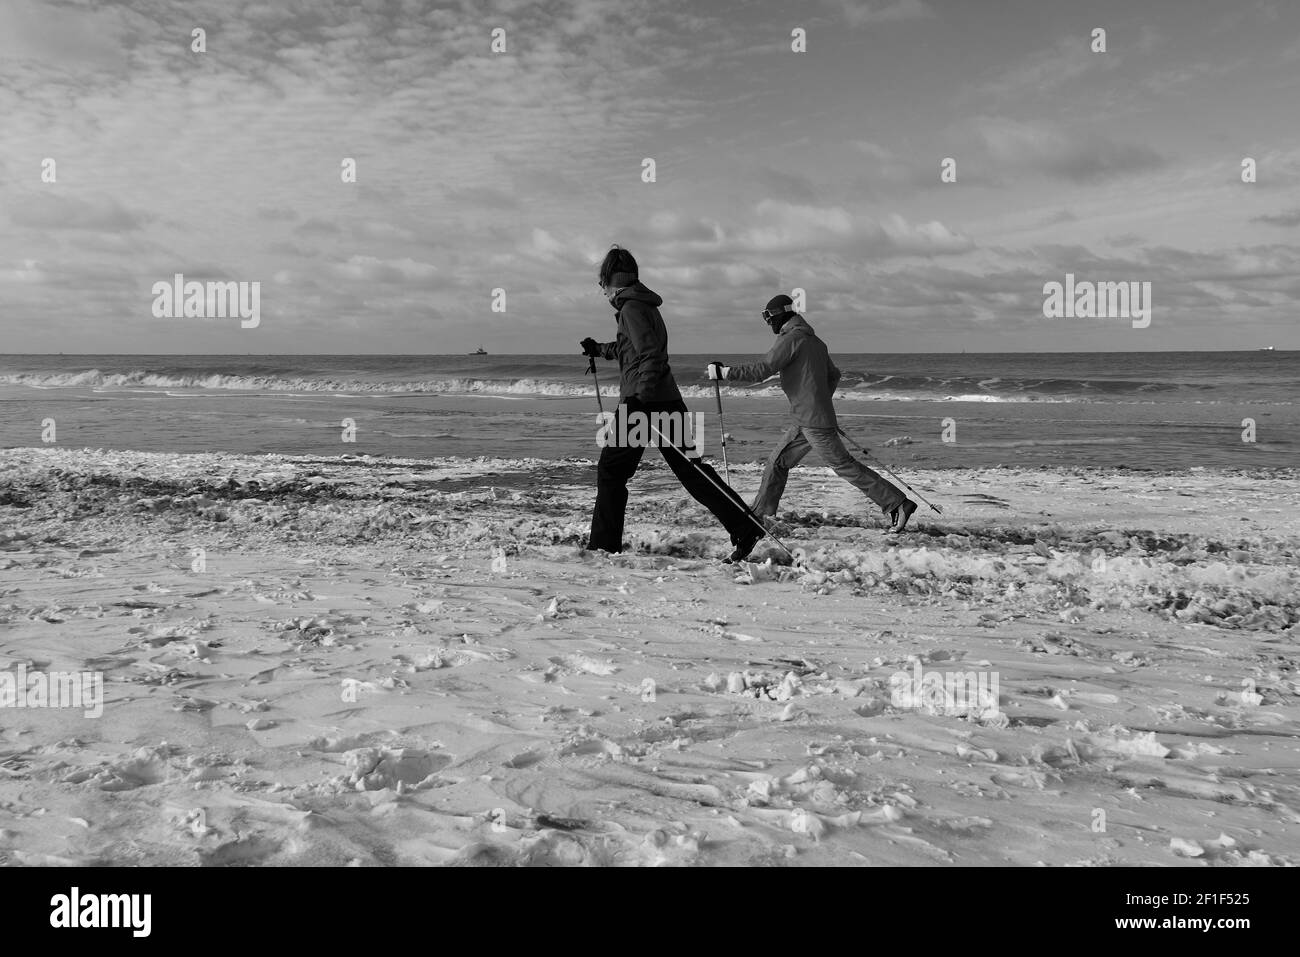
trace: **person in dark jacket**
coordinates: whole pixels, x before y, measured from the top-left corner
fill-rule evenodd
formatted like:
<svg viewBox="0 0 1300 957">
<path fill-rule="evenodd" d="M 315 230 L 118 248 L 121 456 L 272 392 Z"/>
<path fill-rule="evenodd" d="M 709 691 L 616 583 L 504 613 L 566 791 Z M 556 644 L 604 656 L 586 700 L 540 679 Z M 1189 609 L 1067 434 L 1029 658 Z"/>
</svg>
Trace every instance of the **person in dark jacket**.
<svg viewBox="0 0 1300 957">
<path fill-rule="evenodd" d="M 775 516 L 790 470 L 812 450 L 841 477 L 847 480 L 880 507 L 891 523 L 890 532 L 903 532 L 917 506 L 891 483 L 853 457 L 842 443 L 831 397 L 842 374 L 830 358 L 826 346 L 801 315 L 794 311 L 792 298 L 782 294 L 770 299 L 762 315 L 778 339 L 762 361 L 750 365 L 728 366 L 714 362 L 705 369 L 709 378 L 758 383 L 779 373 L 782 389 L 790 400 L 793 423 L 769 459 L 752 510 L 761 517 Z"/>
<path fill-rule="evenodd" d="M 672 413 L 682 422 L 688 413 L 669 366 L 667 329 L 658 308 L 664 300 L 639 281 L 637 263 L 629 251 L 616 246 L 606 255 L 599 271 L 598 283 L 616 313 L 617 335 L 613 342 L 599 343 L 590 337 L 581 341 L 584 356 L 618 360 L 620 371 L 620 395 L 618 415 Z M 747 556 L 765 533 L 742 499 L 722 481 L 712 467 L 668 441 L 672 436 L 655 437 L 648 444 L 655 444 L 686 491 L 717 518 L 729 532 L 734 549 L 729 560 L 738 561 Z M 640 443 L 621 445 L 606 443 L 600 455 L 597 470 L 597 494 L 587 548 L 621 552 L 628 483 L 640 463 L 645 446 Z"/>
</svg>

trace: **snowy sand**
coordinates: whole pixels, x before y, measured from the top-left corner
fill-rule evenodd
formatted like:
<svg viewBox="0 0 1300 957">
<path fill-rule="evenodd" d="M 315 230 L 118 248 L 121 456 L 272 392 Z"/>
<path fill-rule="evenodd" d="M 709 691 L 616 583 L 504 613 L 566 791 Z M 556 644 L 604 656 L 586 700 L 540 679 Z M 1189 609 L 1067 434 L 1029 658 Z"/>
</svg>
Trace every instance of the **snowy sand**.
<svg viewBox="0 0 1300 957">
<path fill-rule="evenodd" d="M 796 470 L 783 508 L 804 568 L 775 564 L 719 565 L 726 538 L 656 462 L 634 481 L 625 556 L 582 555 L 593 484 L 583 463 L 456 459 L 424 461 L 15 449 L 0 452 L 0 670 L 102 672 L 103 716 L 69 710 L 0 708 L 0 861 L 23 864 L 1043 864 L 1262 865 L 1300 862 L 1300 528 L 1297 473 L 991 469 L 908 472 L 946 511 L 918 511 L 915 534 L 890 541 L 850 488 L 820 468 Z M 954 708 L 898 691 L 890 676 L 918 671 L 996 677 L 997 697 Z M 737 488 L 752 494 L 759 471 L 734 469 Z"/>
</svg>

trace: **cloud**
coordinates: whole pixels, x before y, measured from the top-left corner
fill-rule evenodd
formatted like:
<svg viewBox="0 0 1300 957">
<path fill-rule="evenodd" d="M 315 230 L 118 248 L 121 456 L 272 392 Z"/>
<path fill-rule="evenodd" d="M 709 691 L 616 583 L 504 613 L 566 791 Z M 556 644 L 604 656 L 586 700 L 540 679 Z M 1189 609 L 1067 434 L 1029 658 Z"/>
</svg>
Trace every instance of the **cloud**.
<svg viewBox="0 0 1300 957">
<path fill-rule="evenodd" d="M 258 218 L 272 221 L 295 221 L 300 218 L 300 214 L 295 210 L 291 208 L 282 206 L 260 206 L 257 210 L 257 214 Z"/>
<path fill-rule="evenodd" d="M 919 324 L 939 322 L 948 333 L 965 327 L 973 334 L 1034 328 L 1042 323 L 1043 283 L 1063 279 L 1066 272 L 1093 281 L 1152 281 L 1159 323 L 1185 337 L 1191 323 L 1222 320 L 1223 310 L 1260 309 L 1282 317 L 1292 313 L 1300 299 L 1300 248 L 1276 245 L 1210 252 L 1156 246 L 1125 257 L 1101 254 L 1079 243 L 996 249 L 996 256 L 981 267 L 957 268 L 930 263 L 881 264 L 867 261 L 853 270 L 820 275 L 805 281 L 822 308 L 834 308 L 837 315 L 872 315 L 876 326 L 916 332 Z"/>
<path fill-rule="evenodd" d="M 445 190 L 444 194 L 449 201 L 474 207 L 510 210 L 517 209 L 520 204 L 517 197 L 495 188 L 483 186 L 472 186 L 460 188 L 450 188 Z"/>
<path fill-rule="evenodd" d="M 1089 33 L 1083 32 L 1059 38 L 1049 49 L 1029 54 L 993 79 L 974 86 L 970 95 L 982 100 L 1007 98 L 1024 95 L 1042 97 L 1064 86 L 1076 87 L 1080 79 L 1091 72 L 1115 69 L 1121 61 L 1116 53 L 1097 54 L 1091 51 Z"/>
<path fill-rule="evenodd" d="M 372 219 L 358 221 L 349 225 L 348 231 L 352 237 L 363 240 L 372 241 L 397 242 L 410 244 L 418 241 L 417 234 L 407 227 L 385 220 Z"/>
<path fill-rule="evenodd" d="M 1058 225 L 1069 222 L 1078 222 L 1078 216 L 1068 208 L 1063 208 L 1049 214 L 1042 219 L 1039 225 L 1044 226 Z"/>
<path fill-rule="evenodd" d="M 819 191 L 811 180 L 806 176 L 769 167 L 761 167 L 754 174 L 754 179 L 763 190 L 769 193 L 775 193 L 791 201 L 809 203 L 817 202 L 819 198 Z"/>
<path fill-rule="evenodd" d="M 845 206 L 790 203 L 783 200 L 766 199 L 721 221 L 672 211 L 656 211 L 644 222 L 622 229 L 619 239 L 634 250 L 644 269 L 652 265 L 659 269 L 677 268 L 681 276 L 718 275 L 722 273 L 700 273 L 703 268 L 719 269 L 738 264 L 769 271 L 793 268 L 793 262 L 807 263 L 835 259 L 954 255 L 974 249 L 973 241 L 939 221 L 913 222 L 898 214 L 880 215 Z"/>
<path fill-rule="evenodd" d="M 1144 145 L 1117 142 L 1091 130 L 1076 129 L 1062 130 L 1054 127 L 998 117 L 980 117 L 970 122 L 993 163 L 1006 168 L 1032 170 L 1078 183 L 1090 183 L 1162 167 L 1166 161 L 1157 151 Z"/>
<path fill-rule="evenodd" d="M 432 284 L 439 272 L 438 267 L 429 263 L 417 262 L 409 258 L 394 260 L 382 260 L 371 256 L 355 255 L 343 262 L 334 264 L 333 269 L 334 274 L 345 279 L 367 283 L 428 286 Z"/>
<path fill-rule="evenodd" d="M 899 22 L 909 20 L 931 18 L 935 15 L 931 7 L 922 0 L 825 0 L 839 9 L 848 25 L 856 27 L 877 23 Z"/>
<path fill-rule="evenodd" d="M 939 255 L 966 252 L 975 246 L 969 238 L 953 231 L 939 221 L 912 223 L 897 214 L 893 214 L 880 222 L 880 227 L 888 238 L 894 251 L 899 254 Z"/>
<path fill-rule="evenodd" d="M 96 9 L 88 5 L 56 5 L 48 2 L 38 3 L 31 0 L 5 0 L 0 5 L 0 59 L 9 63 L 28 61 L 63 72 L 79 74 L 125 71 L 130 63 L 122 39 L 128 29 L 128 13 L 110 8 Z"/>
<path fill-rule="evenodd" d="M 1037 309 L 1035 289 L 1069 263 L 1113 271 L 1146 271 L 1196 316 L 1221 300 L 1260 309 L 1265 323 L 1281 323 L 1277 304 L 1295 293 L 1295 263 L 1278 249 L 1243 246 L 1260 227 L 1293 227 L 1300 156 L 1278 89 L 1288 62 L 1247 52 L 1283 48 L 1295 38 L 1290 4 L 1271 25 L 1246 14 L 1220 34 L 1160 6 L 1150 17 L 1115 19 L 1106 56 L 1088 51 L 1088 22 L 1061 11 L 1028 17 L 1007 6 L 950 14 L 958 5 L 908 0 L 820 0 L 807 23 L 823 36 L 812 55 L 791 55 L 788 34 L 802 8 L 767 0 L 731 7 L 680 0 L 498 0 L 433 4 L 417 0 L 203 0 L 190 14 L 158 1 L 0 0 L 0 104 L 5 140 L 0 172 L 0 273 L 6 306 L 50 321 L 13 325 L 19 351 L 73 348 L 148 351 L 156 333 L 137 287 L 149 276 L 168 277 L 185 263 L 221 263 L 229 275 L 278 282 L 276 350 L 343 341 L 340 330 L 367 330 L 362 348 L 393 351 L 427 348 L 430 321 L 448 350 L 476 346 L 488 290 L 504 285 L 537 335 L 483 344 L 494 351 L 551 350 L 607 308 L 594 289 L 594 264 L 613 241 L 629 244 L 674 308 L 674 333 L 705 334 L 746 288 L 816 287 L 817 321 L 844 322 L 866 314 L 943 336 L 958 319 L 994 325 L 1008 311 Z M 1246 206 L 1230 163 L 1247 153 L 1259 160 L 1258 206 Z M 167 346 L 244 352 L 242 342 L 169 340 Z M 60 184 L 37 185 L 37 160 L 60 158 Z M 509 54 L 490 55 L 488 30 L 499 23 L 509 31 Z M 196 21 L 208 28 L 209 54 L 190 54 L 188 36 Z M 939 161 L 957 158 L 959 184 L 940 184 Z M 342 156 L 358 158 L 359 182 L 339 182 Z M 659 183 L 640 182 L 641 157 L 658 159 Z M 1209 257 L 1145 245 L 1177 239 Z M 127 307 L 123 324 L 87 321 Z M 1206 41 L 1238 36 L 1215 56 Z M 1063 237 L 1083 245 L 1034 245 Z"/>
<path fill-rule="evenodd" d="M 341 227 L 336 223 L 316 217 L 310 217 L 294 227 L 293 232 L 298 235 L 311 236 L 323 236 L 338 235 L 342 233 Z"/>
<path fill-rule="evenodd" d="M 660 210 L 651 215 L 648 222 L 648 230 L 653 239 L 678 242 L 693 243 L 718 244 L 724 240 L 725 233 L 721 224 L 714 220 L 693 217 L 676 211 Z"/>
<path fill-rule="evenodd" d="M 1253 217 L 1250 221 L 1286 228 L 1300 226 L 1300 207 L 1292 210 L 1273 214 L 1265 214 Z"/>
<path fill-rule="evenodd" d="M 584 250 L 584 244 L 569 240 L 561 240 L 544 228 L 534 227 L 531 231 L 527 242 L 520 242 L 516 247 L 517 253 L 532 261 L 549 267 L 564 266 L 562 274 L 577 273 L 586 274 L 592 270 L 593 260 Z M 518 282 L 521 278 L 516 276 L 513 281 Z"/>
<path fill-rule="evenodd" d="M 674 287 L 696 290 L 722 288 L 730 289 L 780 287 L 780 273 L 777 269 L 744 263 L 715 264 L 659 267 L 654 270 L 654 275 Z"/>
<path fill-rule="evenodd" d="M 1145 241 L 1141 235 L 1134 233 L 1124 233 L 1105 237 L 1105 242 L 1114 247 L 1119 248 L 1126 248 L 1138 245 Z"/>
<path fill-rule="evenodd" d="M 939 182 L 940 165 L 938 158 L 931 156 L 921 160 L 907 160 L 891 150 L 874 142 L 856 139 L 849 141 L 849 147 L 866 158 L 866 162 L 858 161 L 856 166 L 863 171 L 856 184 L 858 188 L 873 196 L 896 195 L 900 187 L 916 187 L 933 185 Z M 966 176 L 959 177 L 964 181 Z"/>
<path fill-rule="evenodd" d="M 768 199 L 758 203 L 754 210 L 753 223 L 728 240 L 728 246 L 741 253 L 783 253 L 822 250 L 838 254 L 869 253 L 880 255 L 931 255 L 964 252 L 974 247 L 971 241 L 936 221 L 914 224 L 896 214 L 880 219 L 851 211 L 842 206 L 826 207 L 795 204 Z"/>
<path fill-rule="evenodd" d="M 531 251 L 543 259 L 550 261 L 557 261 L 565 254 L 565 246 L 546 230 L 534 228 L 531 235 Z"/>
<path fill-rule="evenodd" d="M 39 229 L 62 229 L 116 231 L 136 230 L 141 227 L 143 218 L 126 210 L 113 198 L 82 199 L 53 192 L 45 192 L 38 194 L 28 194 L 15 201 L 10 213 L 11 221 L 16 225 Z"/>
<path fill-rule="evenodd" d="M 26 259 L 19 264 L 5 268 L 0 268 L 0 282 L 40 283 L 46 281 L 47 273 L 36 259 Z"/>
</svg>

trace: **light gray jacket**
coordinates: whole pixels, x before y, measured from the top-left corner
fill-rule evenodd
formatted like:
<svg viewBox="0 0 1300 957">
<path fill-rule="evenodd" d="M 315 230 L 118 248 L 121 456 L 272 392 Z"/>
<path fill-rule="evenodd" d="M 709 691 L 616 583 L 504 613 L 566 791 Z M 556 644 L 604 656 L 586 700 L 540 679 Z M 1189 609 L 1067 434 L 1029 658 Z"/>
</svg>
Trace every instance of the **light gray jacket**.
<svg viewBox="0 0 1300 957">
<path fill-rule="evenodd" d="M 731 367 L 727 380 L 757 382 L 779 373 L 782 388 L 790 401 L 793 420 L 800 426 L 815 428 L 839 428 L 832 402 L 832 394 L 842 374 L 830 358 L 826 345 L 800 315 L 795 315 L 786 321 L 777 335 L 775 343 L 764 359 L 757 363 Z"/>
</svg>

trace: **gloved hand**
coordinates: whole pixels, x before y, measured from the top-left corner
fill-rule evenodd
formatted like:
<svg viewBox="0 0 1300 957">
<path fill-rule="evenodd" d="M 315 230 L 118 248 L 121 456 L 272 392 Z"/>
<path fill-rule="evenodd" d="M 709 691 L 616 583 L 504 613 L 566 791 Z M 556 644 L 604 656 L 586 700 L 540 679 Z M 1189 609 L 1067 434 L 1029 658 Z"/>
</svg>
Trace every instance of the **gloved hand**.
<svg viewBox="0 0 1300 957">
<path fill-rule="evenodd" d="M 596 358 L 601 357 L 602 354 L 599 342 L 590 337 L 582 339 L 581 344 L 584 356 Z"/>
<path fill-rule="evenodd" d="M 707 376 L 710 380 L 727 379 L 730 372 L 730 367 L 716 361 L 710 363 L 706 368 L 706 372 Z"/>
</svg>

